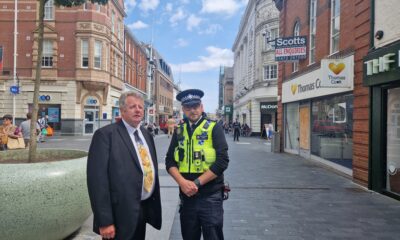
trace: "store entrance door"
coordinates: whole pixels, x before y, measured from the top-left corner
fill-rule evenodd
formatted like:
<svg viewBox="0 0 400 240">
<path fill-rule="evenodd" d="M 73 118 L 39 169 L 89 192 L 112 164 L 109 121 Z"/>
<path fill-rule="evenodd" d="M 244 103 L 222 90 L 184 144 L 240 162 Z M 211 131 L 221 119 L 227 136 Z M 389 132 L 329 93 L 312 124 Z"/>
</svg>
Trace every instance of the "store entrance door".
<svg viewBox="0 0 400 240">
<path fill-rule="evenodd" d="M 97 129 L 99 118 L 99 113 L 98 109 L 85 109 L 84 112 L 84 121 L 83 134 L 85 135 L 89 135 L 94 133 Z"/>
<path fill-rule="evenodd" d="M 300 141 L 300 149 L 309 151 L 310 149 L 310 108 L 307 106 L 301 106 L 300 109 L 300 137 L 299 135 Z"/>
</svg>

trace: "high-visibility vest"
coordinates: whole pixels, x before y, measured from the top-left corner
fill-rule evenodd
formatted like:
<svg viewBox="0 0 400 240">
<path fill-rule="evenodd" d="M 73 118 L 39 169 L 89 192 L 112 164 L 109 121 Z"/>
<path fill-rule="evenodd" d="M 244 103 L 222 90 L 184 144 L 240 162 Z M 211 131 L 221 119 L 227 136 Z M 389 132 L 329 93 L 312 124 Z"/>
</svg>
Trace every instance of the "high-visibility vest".
<svg viewBox="0 0 400 240">
<path fill-rule="evenodd" d="M 200 123 L 200 124 L 194 131 L 190 139 L 189 136 L 186 123 L 179 124 L 176 130 L 178 145 L 175 149 L 174 154 L 174 158 L 177 163 L 179 168 L 179 172 L 184 173 L 202 173 L 208 170 L 212 164 L 216 161 L 216 152 L 213 147 L 212 134 L 213 127 L 217 124 L 215 122 L 205 119 Z"/>
</svg>

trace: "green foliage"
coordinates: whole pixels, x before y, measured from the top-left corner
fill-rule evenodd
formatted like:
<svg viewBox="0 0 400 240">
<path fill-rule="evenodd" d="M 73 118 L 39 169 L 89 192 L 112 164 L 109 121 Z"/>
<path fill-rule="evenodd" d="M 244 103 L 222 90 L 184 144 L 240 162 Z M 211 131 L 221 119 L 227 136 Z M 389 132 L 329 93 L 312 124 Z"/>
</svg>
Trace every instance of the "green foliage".
<svg viewBox="0 0 400 240">
<path fill-rule="evenodd" d="M 73 6 L 79 6 L 89 1 L 93 3 L 97 3 L 103 5 L 108 4 L 106 3 L 110 0 L 54 0 L 55 5 L 58 6 L 72 7 Z"/>
</svg>

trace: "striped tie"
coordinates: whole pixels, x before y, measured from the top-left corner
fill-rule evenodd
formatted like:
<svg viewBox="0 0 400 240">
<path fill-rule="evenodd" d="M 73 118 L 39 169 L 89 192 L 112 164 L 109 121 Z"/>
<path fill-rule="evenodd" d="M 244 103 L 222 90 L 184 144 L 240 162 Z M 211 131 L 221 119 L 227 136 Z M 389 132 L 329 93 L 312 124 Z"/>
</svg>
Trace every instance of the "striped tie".
<svg viewBox="0 0 400 240">
<path fill-rule="evenodd" d="M 145 146 L 144 145 L 142 140 L 138 134 L 138 130 L 137 129 L 134 133 L 135 141 L 136 141 L 139 153 L 143 168 L 144 180 L 144 189 L 146 192 L 150 192 L 153 184 L 154 179 L 153 172 L 151 165 L 149 154 Z"/>
</svg>

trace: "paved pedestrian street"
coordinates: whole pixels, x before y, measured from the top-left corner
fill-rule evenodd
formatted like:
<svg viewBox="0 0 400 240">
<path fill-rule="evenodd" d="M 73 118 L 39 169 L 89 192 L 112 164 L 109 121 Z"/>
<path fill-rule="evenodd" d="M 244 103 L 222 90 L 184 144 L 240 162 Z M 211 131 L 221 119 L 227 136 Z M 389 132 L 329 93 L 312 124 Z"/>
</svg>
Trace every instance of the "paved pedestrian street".
<svg viewBox="0 0 400 240">
<path fill-rule="evenodd" d="M 399 239 L 400 233 L 400 202 L 368 190 L 352 182 L 351 178 L 340 174 L 315 162 L 296 156 L 284 153 L 278 154 L 270 152 L 270 144 L 264 140 L 257 138 L 240 138 L 240 142 L 233 142 L 233 138 L 227 134 L 229 148 L 230 164 L 225 176 L 231 187 L 232 191 L 228 200 L 224 202 L 224 232 L 226 240 L 303 239 Z M 181 239 L 178 209 L 178 190 L 176 185 L 166 172 L 163 164 L 169 140 L 164 134 L 155 137 L 159 160 L 160 176 L 163 211 L 163 226 L 160 232 L 149 226 L 147 232 L 147 239 L 154 240 L 165 239 L 176 240 Z M 41 143 L 39 147 L 55 147 L 87 149 L 90 143 L 90 137 L 69 137 L 59 136 L 48 139 L 46 143 Z M 80 240 L 101 239 L 91 232 L 91 217 L 80 230 L 68 239 Z"/>
</svg>

